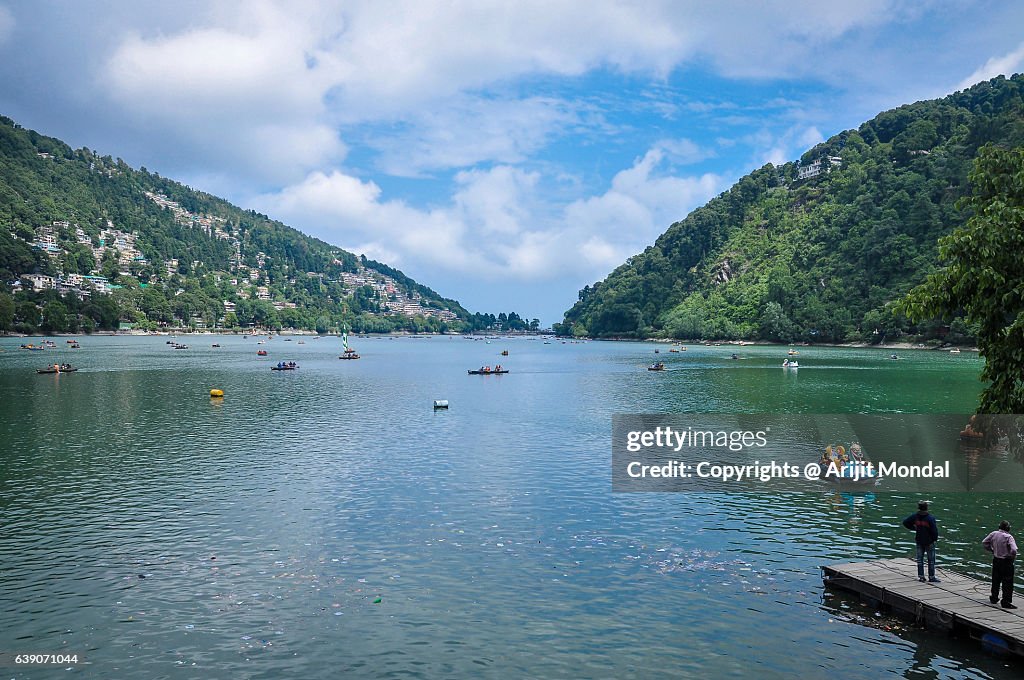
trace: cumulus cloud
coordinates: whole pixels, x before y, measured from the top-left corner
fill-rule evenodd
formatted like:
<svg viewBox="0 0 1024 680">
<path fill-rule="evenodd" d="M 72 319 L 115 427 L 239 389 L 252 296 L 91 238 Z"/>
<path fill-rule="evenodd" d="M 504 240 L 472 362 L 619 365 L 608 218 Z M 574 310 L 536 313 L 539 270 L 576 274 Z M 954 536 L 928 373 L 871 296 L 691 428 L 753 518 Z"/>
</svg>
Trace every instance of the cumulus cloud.
<svg viewBox="0 0 1024 680">
<path fill-rule="evenodd" d="M 1001 56 L 993 57 L 958 84 L 954 90 L 966 89 L 979 82 L 1001 75 L 1009 76 L 1024 70 L 1024 41 L 1014 50 Z"/>
<path fill-rule="evenodd" d="M 331 173 L 313 172 L 301 183 L 258 199 L 259 208 L 314 231 L 320 236 L 371 256 L 386 253 L 392 262 L 417 263 L 486 279 L 547 280 L 572 274 L 595 279 L 654 239 L 669 223 L 679 219 L 722 189 L 722 179 L 712 173 L 688 178 L 667 174 L 670 143 L 662 143 L 649 150 L 630 167 L 618 172 L 604 193 L 559 206 L 541 199 L 538 188 L 545 178 L 539 173 L 508 166 L 461 172 L 455 176 L 456 188 L 448 204 L 434 209 L 419 209 L 401 201 L 385 199 L 379 185 L 336 171 Z M 680 149 L 693 152 L 686 144 Z"/>
<path fill-rule="evenodd" d="M 873 0 L 841 6 L 807 2 L 768 7 L 705 5 L 683 7 L 667 0 L 649 3 L 641 10 L 627 2 L 578 3 L 516 2 L 444 3 L 355 1 L 340 6 L 263 0 L 255 3 L 215 2 L 197 12 L 188 26 L 165 32 L 142 26 L 131 29 L 120 39 L 99 76 L 100 84 L 141 128 L 171 128 L 184 141 L 189 139 L 207 161 L 263 174 L 269 181 L 292 183 L 311 170 L 343 159 L 349 149 L 344 136 L 362 134 L 352 126 L 369 125 L 358 141 L 377 152 L 376 166 L 389 174 L 412 177 L 438 169 L 461 168 L 480 163 L 519 163 L 568 126 L 581 123 L 575 103 L 556 96 L 494 96 L 489 92 L 524 77 L 576 77 L 599 68 L 661 79 L 690 59 L 705 59 L 727 74 L 745 77 L 789 76 L 825 59 L 821 45 L 898 14 L 886 0 Z M 265 151 L 262 163 L 253 158 L 256 148 Z"/>
</svg>

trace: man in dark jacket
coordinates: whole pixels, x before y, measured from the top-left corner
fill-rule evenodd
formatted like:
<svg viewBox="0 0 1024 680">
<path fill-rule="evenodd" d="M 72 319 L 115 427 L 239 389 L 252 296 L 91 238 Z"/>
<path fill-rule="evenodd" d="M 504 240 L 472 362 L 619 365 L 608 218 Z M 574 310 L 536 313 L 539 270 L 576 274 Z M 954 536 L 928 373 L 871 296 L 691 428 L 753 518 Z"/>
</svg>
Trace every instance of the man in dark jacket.
<svg viewBox="0 0 1024 680">
<path fill-rule="evenodd" d="M 928 561 L 928 581 L 932 583 L 940 583 L 935 574 L 935 546 L 938 536 L 938 531 L 935 518 L 928 511 L 928 503 L 923 501 L 918 503 L 918 512 L 909 516 L 903 520 L 903 525 L 908 529 L 916 532 L 915 542 L 917 550 L 916 554 L 919 580 L 924 582 L 924 559 L 927 554 Z"/>
</svg>

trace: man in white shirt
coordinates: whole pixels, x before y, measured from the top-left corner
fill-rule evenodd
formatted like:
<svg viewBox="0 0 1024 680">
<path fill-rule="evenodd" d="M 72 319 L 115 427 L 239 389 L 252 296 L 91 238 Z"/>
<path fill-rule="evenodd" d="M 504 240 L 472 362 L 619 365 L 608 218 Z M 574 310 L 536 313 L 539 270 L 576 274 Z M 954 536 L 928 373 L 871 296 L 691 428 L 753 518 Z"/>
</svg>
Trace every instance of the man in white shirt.
<svg viewBox="0 0 1024 680">
<path fill-rule="evenodd" d="M 995 604 L 999 601 L 1000 585 L 1002 586 L 1002 599 L 1001 606 L 1006 609 L 1017 609 L 1012 603 L 1013 580 L 1014 574 L 1014 561 L 1017 554 L 1017 546 L 1013 536 L 1009 533 L 1010 525 L 1006 520 L 1000 522 L 998 530 L 992 532 L 983 540 L 982 544 L 986 550 L 993 553 L 992 584 L 990 603 Z"/>
</svg>

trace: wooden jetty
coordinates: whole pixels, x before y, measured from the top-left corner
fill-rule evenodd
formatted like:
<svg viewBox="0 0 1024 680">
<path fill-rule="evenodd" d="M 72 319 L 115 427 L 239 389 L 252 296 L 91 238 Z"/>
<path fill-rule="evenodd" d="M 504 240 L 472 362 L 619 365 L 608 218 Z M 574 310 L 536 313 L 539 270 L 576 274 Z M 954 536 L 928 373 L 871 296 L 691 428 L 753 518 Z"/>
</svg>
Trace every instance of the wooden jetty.
<svg viewBox="0 0 1024 680">
<path fill-rule="evenodd" d="M 919 582 L 916 560 L 897 558 L 821 566 L 825 585 L 857 593 L 871 604 L 911 618 L 927 628 L 952 633 L 966 633 L 972 638 L 1024 657 L 1024 602 L 1020 602 L 1022 609 L 1008 610 L 990 602 L 990 583 L 942 569 L 936 571 L 940 583 Z"/>
</svg>

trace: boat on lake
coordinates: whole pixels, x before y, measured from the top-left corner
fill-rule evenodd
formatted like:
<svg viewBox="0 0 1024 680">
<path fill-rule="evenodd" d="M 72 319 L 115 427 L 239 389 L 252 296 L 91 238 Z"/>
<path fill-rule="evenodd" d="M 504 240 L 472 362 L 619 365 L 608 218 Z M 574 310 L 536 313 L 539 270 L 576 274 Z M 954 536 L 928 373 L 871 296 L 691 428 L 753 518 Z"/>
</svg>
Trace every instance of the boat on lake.
<svg viewBox="0 0 1024 680">
<path fill-rule="evenodd" d="M 877 471 L 868 467 L 870 462 L 859 443 L 855 442 L 850 444 L 849 451 L 842 445 L 831 445 L 827 446 L 819 462 L 822 467 L 822 474 L 827 481 L 840 485 L 876 486 L 882 479 Z"/>
<path fill-rule="evenodd" d="M 37 369 L 37 374 L 54 374 L 75 372 L 79 370 L 73 367 L 69 364 L 63 364 L 57 365 L 55 364 L 42 369 Z"/>
<path fill-rule="evenodd" d="M 787 354 L 790 356 L 794 356 L 799 354 L 798 350 L 790 349 Z"/>
<path fill-rule="evenodd" d="M 22 344 L 19 349 L 24 349 L 34 351 L 41 351 L 45 349 L 45 347 L 40 345 L 35 345 L 31 343 L 26 344 Z"/>
<path fill-rule="evenodd" d="M 293 361 L 289 362 L 279 362 L 279 364 L 270 368 L 274 371 L 279 371 L 296 370 L 299 366 Z"/>
<path fill-rule="evenodd" d="M 350 360 L 360 359 L 360 355 L 349 345 L 347 330 L 343 334 L 343 343 L 344 349 L 343 354 L 338 357 L 339 359 Z"/>
<path fill-rule="evenodd" d="M 948 351 L 952 354 L 957 354 L 961 353 L 961 350 L 959 348 L 955 347 L 953 348 Z"/>
<path fill-rule="evenodd" d="M 788 369 L 798 369 L 799 365 L 798 361 L 794 360 L 785 359 L 782 364 L 782 367 Z"/>
<path fill-rule="evenodd" d="M 510 373 L 508 369 L 504 369 L 499 365 L 493 369 L 488 366 L 482 367 L 480 369 L 472 370 L 468 370 L 468 375 L 481 375 L 504 374 Z"/>
<path fill-rule="evenodd" d="M 665 370 L 665 365 L 661 362 L 657 362 L 647 367 L 647 370 L 652 371 L 661 371 Z"/>
<path fill-rule="evenodd" d="M 267 356 L 268 354 L 269 353 L 265 350 L 261 349 L 257 351 L 257 355 L 260 356 Z"/>
</svg>

